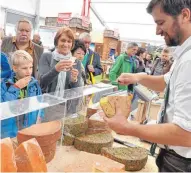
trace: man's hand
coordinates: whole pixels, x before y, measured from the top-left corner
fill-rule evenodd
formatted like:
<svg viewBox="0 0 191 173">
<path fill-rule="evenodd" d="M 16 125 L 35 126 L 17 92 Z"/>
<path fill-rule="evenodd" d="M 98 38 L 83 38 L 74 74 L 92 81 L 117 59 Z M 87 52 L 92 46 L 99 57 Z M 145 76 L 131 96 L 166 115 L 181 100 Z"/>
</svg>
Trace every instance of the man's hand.
<svg viewBox="0 0 191 173">
<path fill-rule="evenodd" d="M 140 74 L 125 73 L 122 73 L 118 78 L 117 80 L 120 85 L 126 85 L 138 83 L 140 80 Z"/>
<path fill-rule="evenodd" d="M 16 82 L 15 84 L 18 88 L 22 89 L 26 87 L 29 83 L 31 79 L 31 76 L 27 76 L 27 77 L 21 79 Z"/>
<path fill-rule="evenodd" d="M 77 82 L 77 80 L 79 72 L 77 69 L 73 69 L 72 68 L 71 73 L 72 82 Z"/>
<path fill-rule="evenodd" d="M 95 72 L 95 70 L 93 66 L 94 65 L 88 65 L 88 70 L 91 72 Z"/>
</svg>

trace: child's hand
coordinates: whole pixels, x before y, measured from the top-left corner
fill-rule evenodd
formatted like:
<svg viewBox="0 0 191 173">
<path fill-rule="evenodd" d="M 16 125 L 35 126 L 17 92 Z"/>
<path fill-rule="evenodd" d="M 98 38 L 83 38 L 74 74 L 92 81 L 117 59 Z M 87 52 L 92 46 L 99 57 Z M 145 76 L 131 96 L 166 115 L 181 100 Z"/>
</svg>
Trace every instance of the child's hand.
<svg viewBox="0 0 191 173">
<path fill-rule="evenodd" d="M 15 83 L 16 86 L 21 89 L 27 86 L 29 83 L 31 79 L 31 76 L 28 76 L 19 80 Z"/>
</svg>

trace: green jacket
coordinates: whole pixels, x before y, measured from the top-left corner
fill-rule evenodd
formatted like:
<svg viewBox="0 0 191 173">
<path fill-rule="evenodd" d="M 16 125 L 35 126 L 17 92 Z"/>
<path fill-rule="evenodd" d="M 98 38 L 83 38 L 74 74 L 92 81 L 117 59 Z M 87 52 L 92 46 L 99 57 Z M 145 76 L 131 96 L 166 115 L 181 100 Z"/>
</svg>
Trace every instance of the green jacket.
<svg viewBox="0 0 191 173">
<path fill-rule="evenodd" d="M 136 71 L 136 65 L 135 60 L 131 57 L 127 57 L 129 56 L 125 53 L 124 53 L 120 55 L 117 59 L 115 63 L 112 67 L 109 74 L 109 79 L 112 83 L 114 85 L 118 85 L 118 88 L 120 90 L 127 90 L 128 88 L 128 86 L 125 86 L 119 85 L 116 83 L 117 78 L 123 73 L 135 73 Z"/>
</svg>

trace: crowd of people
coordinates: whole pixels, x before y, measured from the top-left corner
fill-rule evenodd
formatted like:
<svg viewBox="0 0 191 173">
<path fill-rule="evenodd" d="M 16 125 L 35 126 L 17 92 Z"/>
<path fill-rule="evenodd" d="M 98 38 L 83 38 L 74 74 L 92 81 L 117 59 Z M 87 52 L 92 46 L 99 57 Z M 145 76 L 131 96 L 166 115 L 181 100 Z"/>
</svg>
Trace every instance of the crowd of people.
<svg viewBox="0 0 191 173">
<path fill-rule="evenodd" d="M 31 39 L 32 25 L 30 21 L 26 19 L 20 19 L 16 26 L 16 36 L 11 36 L 2 38 L 1 47 L 1 102 L 11 101 L 28 97 L 40 95 L 43 93 L 52 93 L 56 96 L 63 97 L 64 89 L 70 89 L 86 85 L 95 83 L 94 76 L 102 74 L 102 68 L 100 62 L 100 56 L 95 52 L 89 49 L 91 38 L 89 33 L 82 33 L 77 41 L 76 39 L 75 41 L 74 34 L 70 28 L 65 27 L 58 30 L 54 39 L 54 49 L 48 52 L 45 52 L 41 42 L 39 34 L 34 34 L 32 41 Z M 38 110 L 29 114 L 23 116 L 19 116 L 19 120 L 12 118 L 2 121 L 1 126 L 1 138 L 8 137 L 15 137 L 19 128 L 26 127 L 39 121 L 43 116 L 39 115 Z M 17 126 L 17 122 L 19 122 L 19 127 Z"/>
<path fill-rule="evenodd" d="M 133 43 L 129 43 L 127 47 L 127 51 L 123 53 L 116 58 L 115 62 L 111 68 L 109 74 L 109 79 L 114 85 L 118 85 L 118 89 L 124 90 L 128 90 L 128 86 L 122 86 L 116 82 L 117 78 L 123 73 L 139 73 L 144 72 L 150 75 L 158 76 L 166 74 L 170 69 L 173 63 L 172 53 L 171 51 L 168 47 L 164 48 L 160 54 L 158 54 L 154 59 L 152 54 L 148 52 L 145 48 L 140 47 L 139 48 L 137 43 L 131 42 Z M 130 87 L 130 91 L 132 91 L 133 87 L 129 86 Z"/>
<path fill-rule="evenodd" d="M 91 38 L 90 34 L 85 32 L 80 35 L 75 41 L 74 34 L 70 28 L 65 27 L 58 30 L 54 38 L 54 48 L 48 52 L 44 52 L 41 40 L 40 35 L 36 33 L 33 35 L 33 39 L 31 39 L 31 35 L 33 27 L 30 21 L 26 19 L 20 19 L 16 26 L 16 35 L 14 36 L 3 37 L 1 47 L 1 81 L 2 85 L 1 90 L 1 102 L 10 101 L 14 100 L 42 94 L 43 93 L 52 93 L 56 96 L 63 97 L 64 90 L 83 86 L 96 83 L 95 76 L 102 74 L 103 70 L 100 61 L 100 55 L 89 48 L 91 43 Z M 153 75 L 161 75 L 167 72 L 171 65 L 169 60 L 170 52 L 168 49 L 164 49 L 159 57 L 153 63 L 151 54 L 147 53 L 146 49 L 142 48 L 139 48 L 137 43 L 129 43 L 127 47 L 127 51 L 115 57 L 115 62 L 109 73 L 109 80 L 114 85 L 118 84 L 118 89 L 133 91 L 133 85 L 128 85 L 124 86 L 120 85 L 116 82 L 118 77 L 123 73 L 134 73 L 147 72 Z M 2 124 L 1 123 L 2 131 L 2 137 L 11 136 L 11 137 L 16 135 L 17 131 L 7 130 L 3 130 L 6 124 L 10 124 L 8 120 L 4 120 Z M 30 120 L 30 114 L 22 118 L 23 124 Z M 38 112 L 36 110 L 36 116 L 33 116 L 37 119 Z M 15 134 L 3 134 L 8 132 Z M 32 122 L 35 123 L 34 119 Z"/>
</svg>

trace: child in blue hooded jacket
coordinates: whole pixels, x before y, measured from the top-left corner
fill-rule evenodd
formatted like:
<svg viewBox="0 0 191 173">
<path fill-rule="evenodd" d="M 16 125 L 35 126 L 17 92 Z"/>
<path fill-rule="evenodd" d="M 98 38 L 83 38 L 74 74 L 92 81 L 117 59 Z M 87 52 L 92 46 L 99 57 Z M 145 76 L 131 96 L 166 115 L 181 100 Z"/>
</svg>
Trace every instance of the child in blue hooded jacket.
<svg viewBox="0 0 191 173">
<path fill-rule="evenodd" d="M 41 95 L 41 89 L 39 85 L 37 80 L 32 77 L 33 65 L 33 58 L 26 51 L 22 50 L 18 50 L 12 55 L 11 59 L 12 67 L 13 71 L 11 75 L 11 77 L 3 79 L 1 82 L 1 102 L 13 101 L 14 100 L 21 99 L 34 96 Z M 44 112 L 42 110 L 38 110 L 38 111 L 31 112 L 27 114 L 22 115 L 7 119 L 2 120 L 1 123 L 1 138 L 10 137 L 15 137 L 17 134 L 18 130 L 28 127 L 34 124 L 38 121 L 39 122 L 43 117 Z M 22 109 L 21 105 L 17 105 L 19 106 L 11 109 Z M 28 105 L 24 105 L 23 109 Z"/>
<path fill-rule="evenodd" d="M 1 58 L 0 56 L 1 60 L 0 58 L 1 66 L 1 76 L 2 80 L 3 78 L 7 78 L 10 77 L 11 73 L 11 68 L 9 64 L 7 55 L 2 52 L 1 53 Z"/>
</svg>

